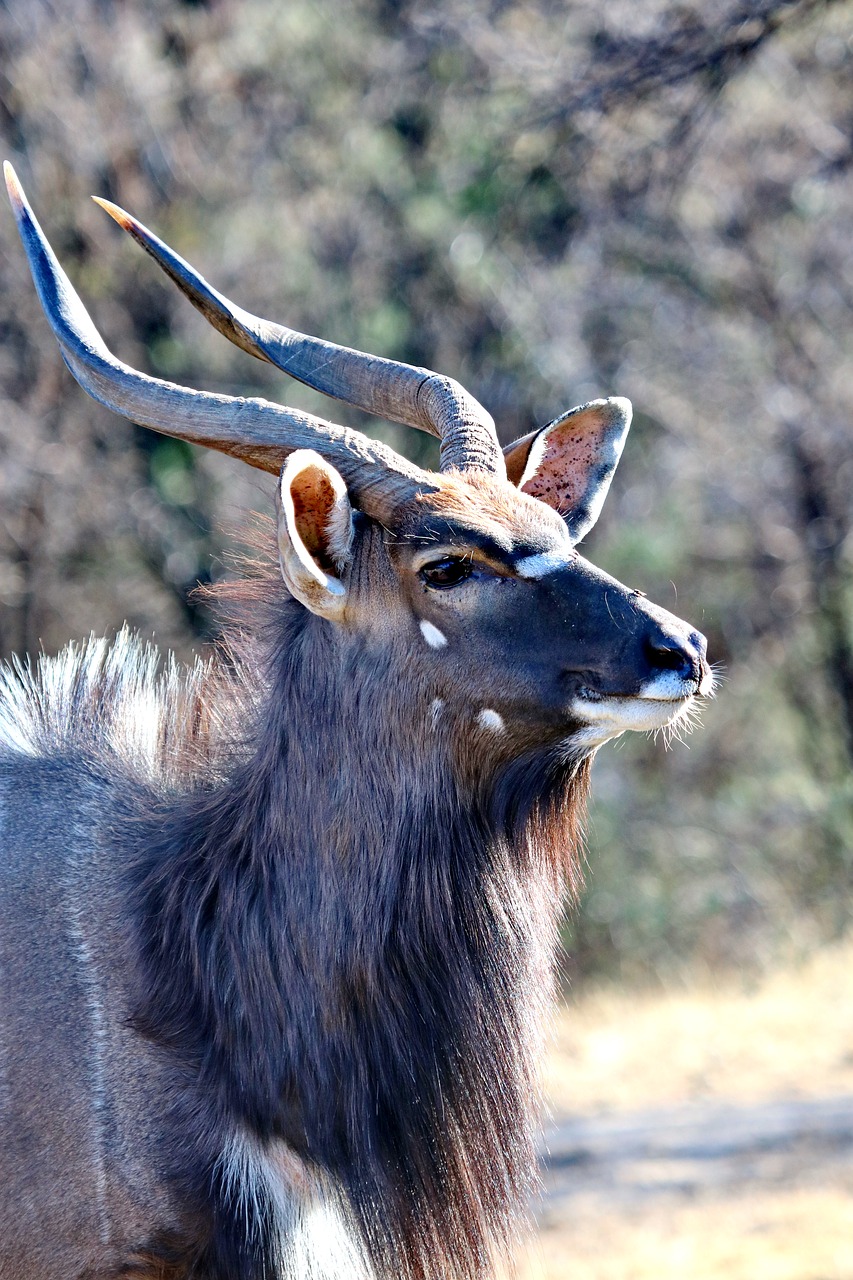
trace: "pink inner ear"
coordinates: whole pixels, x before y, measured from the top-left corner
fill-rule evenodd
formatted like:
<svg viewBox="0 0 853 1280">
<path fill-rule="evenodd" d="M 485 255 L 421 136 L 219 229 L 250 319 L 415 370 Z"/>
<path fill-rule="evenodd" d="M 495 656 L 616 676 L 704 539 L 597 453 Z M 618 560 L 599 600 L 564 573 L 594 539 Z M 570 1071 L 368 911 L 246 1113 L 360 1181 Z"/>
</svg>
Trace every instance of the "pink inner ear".
<svg viewBox="0 0 853 1280">
<path fill-rule="evenodd" d="M 335 493 L 329 480 L 320 470 L 311 468 L 301 472 L 296 478 L 291 487 L 295 523 L 300 536 L 309 552 L 325 570 L 332 573 L 336 572 L 329 550 L 329 517 L 335 501 Z"/>
<path fill-rule="evenodd" d="M 520 486 L 523 491 L 547 504 L 565 516 L 587 499 L 589 489 L 599 478 L 602 461 L 607 455 L 608 438 L 613 432 L 612 415 L 597 408 L 583 411 L 546 429 L 532 444 Z"/>
</svg>

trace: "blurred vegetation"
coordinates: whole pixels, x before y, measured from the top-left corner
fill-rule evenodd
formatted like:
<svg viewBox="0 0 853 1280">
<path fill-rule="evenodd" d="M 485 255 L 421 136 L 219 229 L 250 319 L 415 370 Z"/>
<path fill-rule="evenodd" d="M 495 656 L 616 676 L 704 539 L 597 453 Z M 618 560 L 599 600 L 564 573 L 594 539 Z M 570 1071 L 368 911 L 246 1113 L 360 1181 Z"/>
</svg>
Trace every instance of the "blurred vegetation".
<svg viewBox="0 0 853 1280">
<path fill-rule="evenodd" d="M 618 392 L 635 401 L 635 427 L 604 516 L 587 546 L 596 562 L 702 626 L 727 678 L 688 749 L 632 741 L 603 749 L 596 766 L 586 894 L 567 931 L 574 971 L 644 976 L 690 964 L 759 966 L 847 931 L 853 902 L 853 536 L 853 332 L 853 4 L 848 0 L 447 0 L 437 3 L 391 0 L 67 0 L 6 0 L 0 8 L 0 134 L 56 246 L 117 353 L 139 368 L 207 389 L 267 395 L 364 427 L 364 419 L 307 391 L 231 347 L 212 331 L 87 198 L 97 192 L 136 212 L 241 305 L 308 331 L 455 375 L 492 411 L 506 440 L 593 396 Z M 189 596 L 193 583 L 217 574 L 245 509 L 269 510 L 272 484 L 246 469 L 122 424 L 84 398 L 67 374 L 40 314 L 9 215 L 0 242 L 0 650 L 35 651 L 128 621 L 184 655 L 212 624 Z M 367 423 L 422 463 L 434 458 L 427 436 Z"/>
</svg>

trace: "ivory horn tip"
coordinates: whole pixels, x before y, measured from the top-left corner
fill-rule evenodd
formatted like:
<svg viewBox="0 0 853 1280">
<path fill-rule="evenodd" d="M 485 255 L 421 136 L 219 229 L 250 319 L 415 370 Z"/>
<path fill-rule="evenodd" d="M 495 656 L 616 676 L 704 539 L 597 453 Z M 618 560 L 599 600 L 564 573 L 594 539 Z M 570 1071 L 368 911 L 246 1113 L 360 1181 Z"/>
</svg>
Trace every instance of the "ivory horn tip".
<svg viewBox="0 0 853 1280">
<path fill-rule="evenodd" d="M 23 208 L 25 202 L 24 193 L 13 166 L 9 160 L 4 161 L 3 169 L 8 193 L 14 207 L 17 209 Z"/>
<path fill-rule="evenodd" d="M 120 207 L 107 199 L 97 196 L 92 196 L 93 201 L 97 204 L 124 229 L 129 232 L 133 232 L 137 230 L 137 224 L 135 219 Z"/>
</svg>

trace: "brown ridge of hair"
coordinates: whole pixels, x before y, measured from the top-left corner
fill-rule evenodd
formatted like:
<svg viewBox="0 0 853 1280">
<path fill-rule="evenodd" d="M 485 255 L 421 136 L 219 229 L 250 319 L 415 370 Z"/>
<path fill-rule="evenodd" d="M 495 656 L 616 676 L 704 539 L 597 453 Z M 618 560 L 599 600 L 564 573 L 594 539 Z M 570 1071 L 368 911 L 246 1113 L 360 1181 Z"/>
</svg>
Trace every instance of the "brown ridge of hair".
<svg viewBox="0 0 853 1280">
<path fill-rule="evenodd" d="M 382 673 L 360 674 L 354 688 L 316 649 L 325 642 L 306 610 L 300 610 L 268 655 L 266 701 L 252 753 L 223 791 L 202 791 L 166 806 L 139 836 L 133 866 L 135 908 L 143 930 L 145 977 L 134 1025 L 197 1069 L 229 1132 L 242 1128 L 262 1142 L 279 1139 L 343 1190 L 376 1273 L 413 1280 L 485 1280 L 516 1237 L 536 1180 L 535 1139 L 541 1026 L 553 982 L 561 877 L 577 878 L 572 854 L 589 770 L 546 749 L 515 762 L 477 793 L 461 795 L 444 759 L 405 759 L 406 725 L 389 722 L 372 703 L 389 697 Z M 326 811 L 323 789 L 339 785 L 338 751 L 344 739 L 352 768 L 345 795 L 370 797 L 351 809 Z M 333 698 L 339 709 L 321 740 L 303 730 L 316 721 L 312 709 Z"/>
</svg>

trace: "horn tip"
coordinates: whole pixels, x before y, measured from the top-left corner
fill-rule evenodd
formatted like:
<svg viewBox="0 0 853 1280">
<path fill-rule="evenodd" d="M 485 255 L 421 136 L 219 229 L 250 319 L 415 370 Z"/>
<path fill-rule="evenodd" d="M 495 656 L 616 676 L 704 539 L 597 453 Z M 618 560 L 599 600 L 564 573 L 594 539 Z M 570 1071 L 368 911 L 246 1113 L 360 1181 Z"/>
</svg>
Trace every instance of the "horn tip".
<svg viewBox="0 0 853 1280">
<path fill-rule="evenodd" d="M 4 161 L 3 169 L 8 193 L 11 201 L 16 210 L 23 209 L 25 202 L 24 193 L 13 166 L 10 161 Z"/>
<path fill-rule="evenodd" d="M 119 206 L 104 198 L 97 196 L 92 196 L 93 201 L 97 204 L 125 230 L 131 232 L 137 230 L 137 224 L 135 219 Z"/>
</svg>

